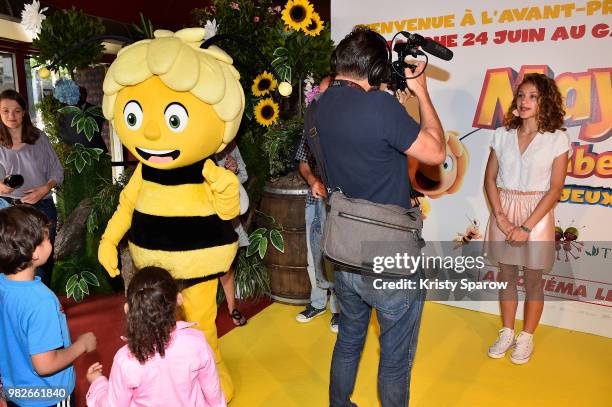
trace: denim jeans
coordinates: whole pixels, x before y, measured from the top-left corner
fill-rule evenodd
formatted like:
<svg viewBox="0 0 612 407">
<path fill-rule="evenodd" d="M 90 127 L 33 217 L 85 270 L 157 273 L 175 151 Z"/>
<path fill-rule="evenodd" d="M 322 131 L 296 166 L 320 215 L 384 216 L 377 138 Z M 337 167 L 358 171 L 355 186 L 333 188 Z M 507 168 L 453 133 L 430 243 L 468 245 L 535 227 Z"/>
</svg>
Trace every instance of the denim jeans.
<svg viewBox="0 0 612 407">
<path fill-rule="evenodd" d="M 318 198 L 314 204 L 307 204 L 305 208 L 305 220 L 307 251 L 307 270 L 311 285 L 311 291 L 310 302 L 313 307 L 319 309 L 325 309 L 327 302 L 327 290 L 331 290 L 330 301 L 330 309 L 333 314 L 338 312 L 337 300 L 333 291 L 333 284 L 327 280 L 323 263 L 323 258 L 320 245 L 326 214 L 324 201 Z"/>
<path fill-rule="evenodd" d="M 376 309 L 377 318 L 380 328 L 380 357 L 378 371 L 378 393 L 383 407 L 408 407 L 409 397 L 410 375 L 416 349 L 423 305 L 426 292 L 420 289 L 405 289 L 395 290 L 374 288 L 374 277 L 338 270 L 335 274 L 335 291 L 341 308 L 339 330 L 332 358 L 329 395 L 331 407 L 348 407 L 357 405 L 349 401 L 354 388 L 357 371 L 370 321 L 372 309 Z M 415 280 L 419 277 L 417 273 Z"/>
</svg>

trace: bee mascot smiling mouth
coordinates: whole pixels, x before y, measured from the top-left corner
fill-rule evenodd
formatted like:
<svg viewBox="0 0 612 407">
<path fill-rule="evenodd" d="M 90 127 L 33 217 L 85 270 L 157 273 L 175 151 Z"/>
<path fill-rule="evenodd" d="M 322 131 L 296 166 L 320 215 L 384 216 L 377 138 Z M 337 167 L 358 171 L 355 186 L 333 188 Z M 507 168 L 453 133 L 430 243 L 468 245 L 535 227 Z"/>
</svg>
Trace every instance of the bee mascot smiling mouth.
<svg viewBox="0 0 612 407">
<path fill-rule="evenodd" d="M 239 181 L 233 173 L 214 164 L 208 157 L 223 150 L 234 137 L 239 127 L 244 107 L 244 94 L 239 82 L 239 73 L 232 65 L 232 58 L 216 46 L 200 49 L 205 33 L 204 28 L 189 28 L 175 32 L 156 30 L 154 39 L 143 40 L 121 49 L 108 71 L 104 81 L 103 113 L 111 121 L 122 143 L 140 162 L 120 196 L 119 204 L 102 237 L 98 253 L 99 261 L 111 276 L 119 275 L 117 244 L 127 232 L 130 252 L 136 267 L 157 266 L 167 269 L 181 285 L 186 319 L 199 323 L 195 327 L 203 331 L 214 352 L 223 390 L 228 401 L 233 397 L 233 384 L 219 353 L 215 321 L 218 278 L 229 269 L 237 250 L 237 238 L 230 221 L 239 214 Z"/>
</svg>

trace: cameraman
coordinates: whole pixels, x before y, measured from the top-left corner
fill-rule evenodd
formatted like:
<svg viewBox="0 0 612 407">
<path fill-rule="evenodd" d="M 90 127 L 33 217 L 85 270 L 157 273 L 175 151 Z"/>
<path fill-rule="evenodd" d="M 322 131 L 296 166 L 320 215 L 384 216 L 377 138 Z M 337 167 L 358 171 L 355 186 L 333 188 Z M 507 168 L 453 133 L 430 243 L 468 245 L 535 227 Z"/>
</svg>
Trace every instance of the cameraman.
<svg viewBox="0 0 612 407">
<path fill-rule="evenodd" d="M 378 33 L 363 27 L 357 27 L 338 44 L 331 62 L 337 78 L 319 100 L 315 120 L 325 160 L 326 171 L 330 187 L 339 186 L 348 197 L 366 199 L 373 202 L 411 208 L 407 161 L 407 155 L 430 165 L 437 165 L 443 162 L 446 153 L 443 131 L 427 90 L 425 75 L 407 81 L 407 85 L 419 102 L 421 125 L 417 124 L 394 97 L 377 88 L 390 77 L 390 59 L 386 40 Z M 380 361 L 378 377 L 379 396 L 383 407 L 408 405 L 410 372 L 415 352 L 425 292 L 420 290 L 376 290 L 373 285 L 374 277 L 344 270 L 336 267 L 335 286 L 341 309 L 339 332 L 332 359 L 330 385 L 330 406 L 335 407 L 355 406 L 350 401 L 371 315 L 372 308 L 376 309 L 380 330 Z M 423 69 L 423 64 L 417 64 L 416 75 Z M 415 75 L 407 69 L 406 76 Z"/>
</svg>

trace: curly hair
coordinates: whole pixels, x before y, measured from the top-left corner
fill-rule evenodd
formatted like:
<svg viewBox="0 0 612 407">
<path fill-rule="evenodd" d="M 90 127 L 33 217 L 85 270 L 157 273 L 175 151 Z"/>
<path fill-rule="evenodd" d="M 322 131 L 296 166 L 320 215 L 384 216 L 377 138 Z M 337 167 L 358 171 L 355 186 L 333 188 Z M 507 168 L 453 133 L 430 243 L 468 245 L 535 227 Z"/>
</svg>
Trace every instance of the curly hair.
<svg viewBox="0 0 612 407">
<path fill-rule="evenodd" d="M 15 274 L 32 265 L 32 257 L 36 249 L 48 236 L 50 223 L 48 218 L 44 213 L 29 205 L 16 205 L 0 210 L 0 272 L 6 275 Z"/>
<path fill-rule="evenodd" d="M 170 336 L 176 324 L 176 315 L 178 288 L 176 283 L 169 273 L 164 269 L 156 267 L 145 267 L 136 273 L 131 281 L 127 291 L 128 310 L 127 315 L 127 329 L 128 347 L 130 351 L 139 362 L 143 364 L 157 353 L 164 357 L 166 348 L 170 340 Z"/>
<path fill-rule="evenodd" d="M 504 126 L 508 129 L 516 129 L 521 126 L 522 120 L 520 117 L 514 115 L 513 112 L 517 107 L 517 99 L 520 88 L 527 83 L 533 84 L 536 88 L 539 94 L 538 101 L 538 132 L 554 132 L 560 129 L 565 130 L 563 127 L 565 113 L 562 96 L 554 80 L 543 74 L 537 73 L 526 74 L 522 81 L 517 87 L 511 104 L 504 118 Z"/>
<path fill-rule="evenodd" d="M 34 127 L 31 120 L 27 104 L 25 100 L 21 94 L 12 89 L 8 89 L 0 93 L 0 100 L 13 100 L 17 102 L 23 111 L 24 115 L 22 123 L 22 132 L 21 141 L 24 143 L 34 145 L 40 136 L 40 131 Z M 0 144 L 6 148 L 12 148 L 13 144 L 11 136 L 7 126 L 0 119 Z"/>
</svg>

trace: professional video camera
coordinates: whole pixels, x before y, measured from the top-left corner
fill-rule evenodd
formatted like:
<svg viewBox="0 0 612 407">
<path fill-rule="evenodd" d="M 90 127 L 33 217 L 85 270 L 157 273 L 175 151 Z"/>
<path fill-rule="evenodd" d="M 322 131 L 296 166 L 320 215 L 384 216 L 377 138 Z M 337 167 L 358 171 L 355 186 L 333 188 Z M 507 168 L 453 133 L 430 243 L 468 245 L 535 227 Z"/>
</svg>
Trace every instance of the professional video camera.
<svg viewBox="0 0 612 407">
<path fill-rule="evenodd" d="M 418 34 L 404 31 L 400 31 L 392 38 L 392 50 L 398 54 L 397 60 L 391 63 L 391 69 L 390 80 L 388 84 L 388 88 L 393 91 L 400 90 L 405 90 L 407 86 L 406 80 L 415 78 L 422 74 L 428 62 L 428 58 L 426 52 L 432 55 L 447 61 L 451 60 L 453 56 L 453 52 L 447 48 L 433 40 L 425 38 Z M 405 68 L 409 68 L 414 72 L 416 65 L 406 63 L 405 58 L 409 56 L 416 58 L 420 55 L 425 56 L 426 60 L 426 64 L 422 72 L 413 77 L 405 77 Z M 401 34 L 406 38 L 406 42 L 395 42 L 397 37 Z"/>
</svg>

